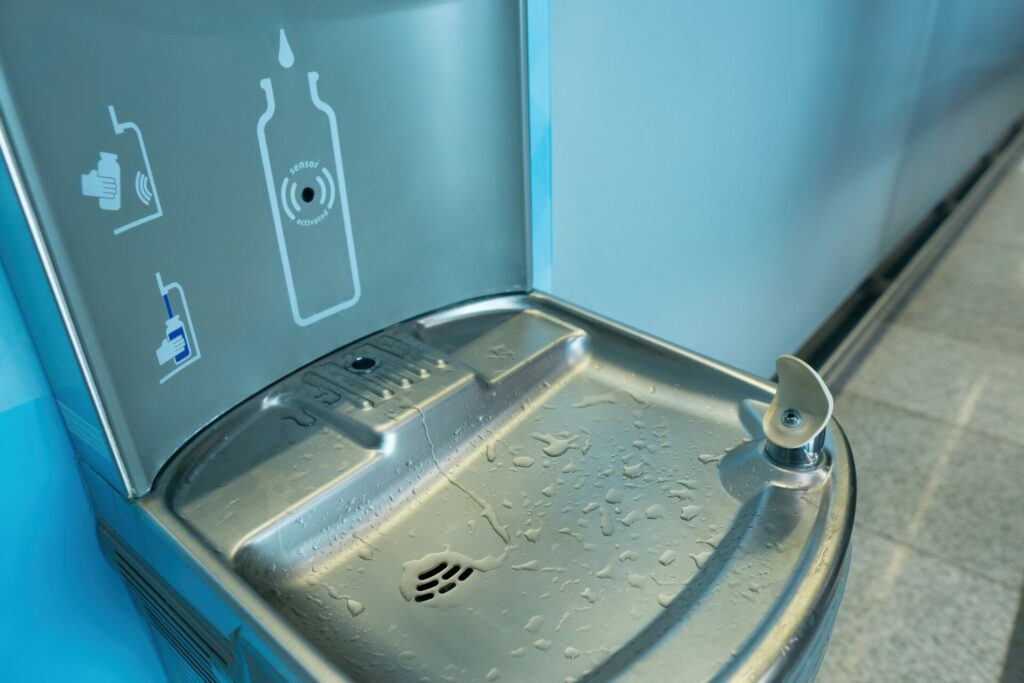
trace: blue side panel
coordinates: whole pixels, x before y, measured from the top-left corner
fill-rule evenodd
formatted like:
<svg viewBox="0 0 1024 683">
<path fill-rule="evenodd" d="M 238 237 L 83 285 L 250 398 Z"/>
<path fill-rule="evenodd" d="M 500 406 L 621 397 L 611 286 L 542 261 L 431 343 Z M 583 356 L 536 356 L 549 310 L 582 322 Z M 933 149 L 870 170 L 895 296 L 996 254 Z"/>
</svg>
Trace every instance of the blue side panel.
<svg viewBox="0 0 1024 683">
<path fill-rule="evenodd" d="M 552 287 L 552 246 L 551 171 L 551 105 L 550 0 L 527 0 L 527 14 L 529 94 L 531 229 L 531 260 L 532 286 L 536 289 L 550 292 Z"/>
<path fill-rule="evenodd" d="M 73 449 L 4 272 L 0 269 L 0 532 L 0 612 L 0 681 L 144 682 L 161 680 L 162 671 L 144 624 L 133 607 L 124 585 L 101 555 L 96 539 L 94 519 L 75 465 Z"/>
<path fill-rule="evenodd" d="M 58 407 L 70 433 L 77 453 L 106 479 L 117 490 L 125 492 L 124 484 L 115 464 L 62 320 L 16 195 L 7 167 L 0 160 L 0 260 L 15 291 L 34 343 L 43 362 L 45 372 L 57 400 Z"/>
</svg>

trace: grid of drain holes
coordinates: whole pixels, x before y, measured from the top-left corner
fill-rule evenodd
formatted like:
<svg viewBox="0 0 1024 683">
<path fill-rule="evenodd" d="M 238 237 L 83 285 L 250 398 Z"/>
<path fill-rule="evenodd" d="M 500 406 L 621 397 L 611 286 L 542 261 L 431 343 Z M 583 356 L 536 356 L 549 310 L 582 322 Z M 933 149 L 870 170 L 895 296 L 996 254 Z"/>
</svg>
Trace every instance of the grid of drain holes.
<svg viewBox="0 0 1024 683">
<path fill-rule="evenodd" d="M 474 571 L 472 567 L 462 567 L 456 563 L 449 566 L 447 562 L 441 562 L 434 567 L 419 574 L 417 578 L 420 582 L 416 587 L 415 602 L 425 602 L 431 600 L 436 596 L 445 594 L 454 589 L 457 585 L 470 577 Z"/>
</svg>

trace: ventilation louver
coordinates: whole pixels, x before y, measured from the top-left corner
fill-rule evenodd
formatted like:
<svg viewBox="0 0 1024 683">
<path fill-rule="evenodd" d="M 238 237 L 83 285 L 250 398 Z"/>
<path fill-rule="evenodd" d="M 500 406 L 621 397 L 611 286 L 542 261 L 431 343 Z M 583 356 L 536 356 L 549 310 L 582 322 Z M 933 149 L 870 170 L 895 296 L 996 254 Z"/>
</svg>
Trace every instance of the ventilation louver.
<svg viewBox="0 0 1024 683">
<path fill-rule="evenodd" d="M 198 683 L 225 683 L 228 679 L 226 673 L 229 669 L 230 650 L 224 645 L 219 643 L 213 632 L 190 613 L 186 605 L 171 595 L 162 582 L 121 548 L 111 538 L 111 553 L 117 568 L 132 593 L 138 607 L 149 623 L 156 638 L 163 641 L 161 649 L 173 660 L 177 680 Z"/>
</svg>

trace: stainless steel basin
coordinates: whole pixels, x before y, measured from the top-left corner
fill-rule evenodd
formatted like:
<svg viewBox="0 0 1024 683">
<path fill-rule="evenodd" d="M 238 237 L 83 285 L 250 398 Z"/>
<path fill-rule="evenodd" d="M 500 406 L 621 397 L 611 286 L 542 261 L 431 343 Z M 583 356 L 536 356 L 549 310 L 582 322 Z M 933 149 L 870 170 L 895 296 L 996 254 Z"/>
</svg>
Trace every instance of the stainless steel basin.
<svg viewBox="0 0 1024 683">
<path fill-rule="evenodd" d="M 762 454 L 758 416 L 772 396 L 772 385 L 539 295 L 486 299 L 398 325 L 315 362 L 249 400 L 195 438 L 161 475 L 154 496 L 344 676 L 360 680 L 599 680 L 618 676 L 654 680 L 812 676 L 842 588 L 853 509 L 853 472 L 848 446 L 837 425 L 831 425 L 825 461 L 814 471 L 791 471 L 774 465 Z"/>
</svg>

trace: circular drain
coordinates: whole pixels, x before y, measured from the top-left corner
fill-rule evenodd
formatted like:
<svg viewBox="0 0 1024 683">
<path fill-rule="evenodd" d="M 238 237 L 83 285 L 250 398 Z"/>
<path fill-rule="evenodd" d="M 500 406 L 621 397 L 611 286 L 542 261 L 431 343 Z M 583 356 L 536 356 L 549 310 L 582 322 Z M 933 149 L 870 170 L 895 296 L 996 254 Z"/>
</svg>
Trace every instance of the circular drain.
<svg viewBox="0 0 1024 683">
<path fill-rule="evenodd" d="M 425 602 L 431 600 L 439 595 L 443 595 L 453 590 L 462 582 L 468 579 L 474 571 L 472 567 L 463 567 L 458 564 L 449 564 L 445 562 L 441 562 L 432 568 L 417 575 L 418 582 L 413 600 L 417 602 Z"/>
</svg>

